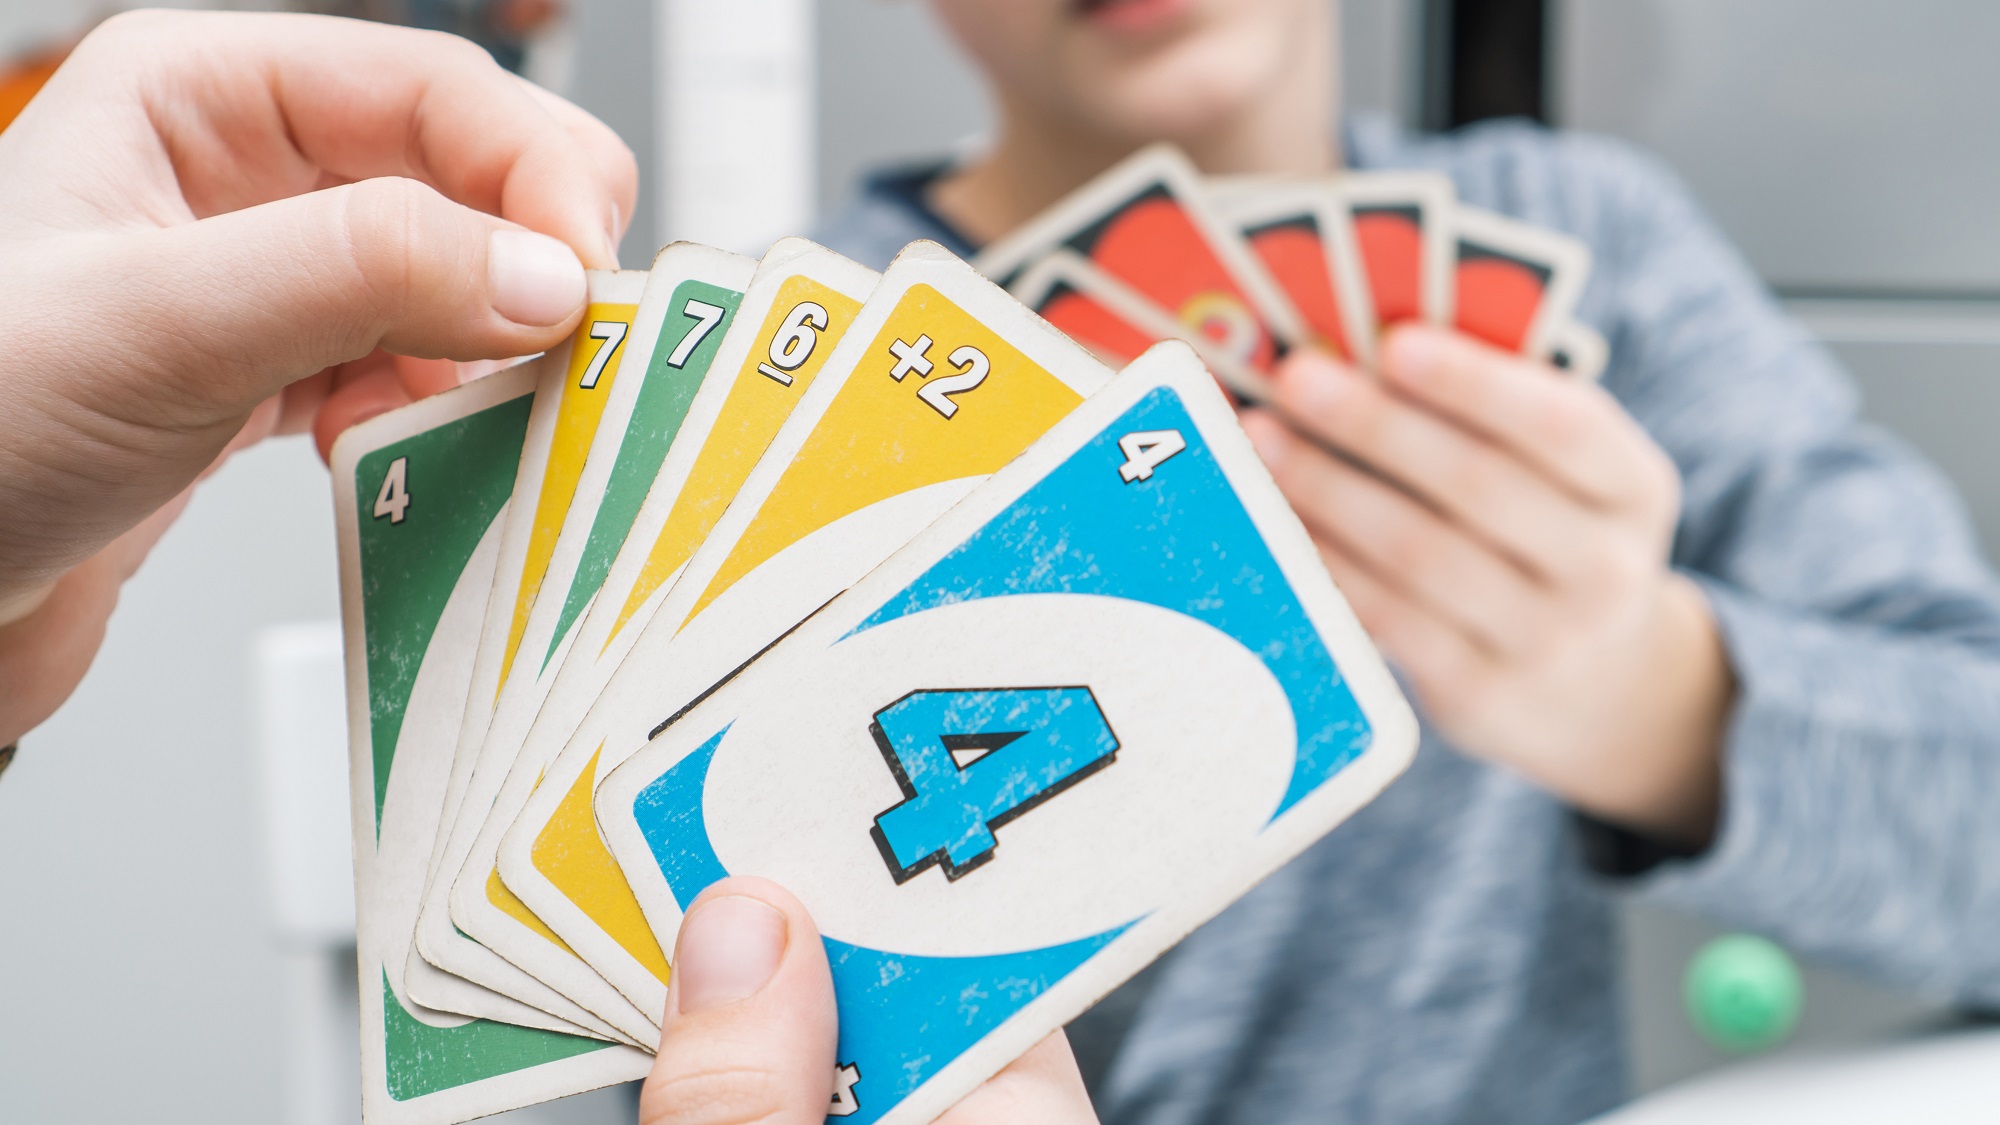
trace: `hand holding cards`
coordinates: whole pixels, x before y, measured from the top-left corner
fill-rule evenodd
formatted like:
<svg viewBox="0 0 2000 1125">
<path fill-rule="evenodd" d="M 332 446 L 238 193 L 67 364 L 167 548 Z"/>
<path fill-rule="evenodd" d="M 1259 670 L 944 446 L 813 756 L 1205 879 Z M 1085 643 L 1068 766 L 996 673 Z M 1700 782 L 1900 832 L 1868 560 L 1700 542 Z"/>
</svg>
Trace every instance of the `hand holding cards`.
<svg viewBox="0 0 2000 1125">
<path fill-rule="evenodd" d="M 1186 339 L 1239 397 L 1264 399 L 1263 378 L 1286 349 L 1311 345 L 1365 366 L 1373 363 L 1375 336 L 1384 328 L 1407 320 L 1449 325 L 1503 349 L 1548 360 L 1587 379 L 1600 375 L 1606 355 L 1601 336 L 1571 317 L 1589 271 L 1589 249 L 1573 238 L 1456 203 L 1451 182 L 1439 174 L 1354 172 L 1322 178 L 1224 177 L 1204 181 L 1176 149 L 1159 146 L 1139 152 L 983 253 L 976 264 L 1051 322 L 1114 363 L 1128 362 L 1150 341 Z"/>
<path fill-rule="evenodd" d="M 928 1121 L 1378 794 L 1414 753 L 1415 720 L 1207 372 L 1252 398 L 1285 350 L 1314 344 L 1366 364 L 1381 324 L 1402 314 L 1453 323 L 1513 350 L 1602 357 L 1601 342 L 1569 318 L 1588 260 L 1571 241 L 1453 206 L 1444 181 L 1418 176 L 1204 184 L 1176 153 L 1155 149 L 1112 171 L 983 258 L 1031 308 L 934 244 L 914 243 L 881 276 L 801 239 L 781 240 L 760 263 L 685 243 L 664 250 L 649 273 L 593 274 L 590 310 L 564 348 L 353 429 L 334 455 L 352 712 L 366 1118 L 443 1125 L 643 1075 L 658 1032 L 682 910 L 726 875 L 767 875 L 799 895 L 823 930 L 840 1010 L 839 1080 L 829 1076 L 829 1115 L 865 1122 Z M 1115 378 L 1091 351 L 1129 365 Z"/>
</svg>

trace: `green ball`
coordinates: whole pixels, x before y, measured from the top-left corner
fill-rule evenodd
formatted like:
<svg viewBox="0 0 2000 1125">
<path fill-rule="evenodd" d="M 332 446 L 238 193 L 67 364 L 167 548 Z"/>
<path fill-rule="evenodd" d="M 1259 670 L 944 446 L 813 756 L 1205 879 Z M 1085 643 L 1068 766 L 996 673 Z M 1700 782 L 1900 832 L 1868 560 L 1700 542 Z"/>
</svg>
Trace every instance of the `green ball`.
<svg viewBox="0 0 2000 1125">
<path fill-rule="evenodd" d="M 1781 947 L 1763 938 L 1744 934 L 1720 936 L 1706 944 L 1690 962 L 1683 983 L 1684 998 L 1691 1024 L 1710 1042 L 1725 1051 L 1748 1052 L 1771 1047 L 1785 1040 L 1795 1028 L 1802 1005 L 1802 982 L 1796 965 Z"/>
</svg>

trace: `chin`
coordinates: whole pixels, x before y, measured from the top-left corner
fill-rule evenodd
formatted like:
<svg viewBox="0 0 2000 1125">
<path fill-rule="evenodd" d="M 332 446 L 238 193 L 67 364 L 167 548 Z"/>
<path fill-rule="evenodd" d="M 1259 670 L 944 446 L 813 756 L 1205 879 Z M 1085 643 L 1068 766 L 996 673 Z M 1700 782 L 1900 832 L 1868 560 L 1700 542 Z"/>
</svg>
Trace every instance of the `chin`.
<svg viewBox="0 0 2000 1125">
<path fill-rule="evenodd" d="M 1197 37 L 1164 50 L 1156 57 L 1083 75 L 1077 106 L 1098 130 L 1138 143 L 1162 140 L 1190 143 L 1239 119 L 1264 94 L 1280 64 L 1271 58 L 1273 45 L 1243 42 L 1239 36 Z"/>
</svg>

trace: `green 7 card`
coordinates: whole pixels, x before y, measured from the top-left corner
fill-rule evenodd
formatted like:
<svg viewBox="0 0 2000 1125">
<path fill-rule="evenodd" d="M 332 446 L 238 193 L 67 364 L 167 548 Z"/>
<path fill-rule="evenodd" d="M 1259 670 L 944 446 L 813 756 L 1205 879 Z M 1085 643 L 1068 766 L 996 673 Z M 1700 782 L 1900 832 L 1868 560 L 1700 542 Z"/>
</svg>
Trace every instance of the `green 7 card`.
<svg viewBox="0 0 2000 1125">
<path fill-rule="evenodd" d="M 570 857 L 575 879 L 553 880 L 598 929 L 648 925 L 604 849 L 582 788 L 645 744 L 649 731 L 872 568 L 986 476 L 1011 460 L 1109 378 L 1106 368 L 940 247 L 920 241 L 898 256 L 814 382 L 562 751 L 572 768 L 551 770 L 535 803 L 509 834 L 514 843 Z M 559 816 L 545 803 L 559 797 L 582 813 Z"/>
<path fill-rule="evenodd" d="M 498 552 L 499 534 L 528 422 L 536 365 L 528 363 L 368 422 L 343 435 L 332 453 L 348 681 L 365 1116 L 376 1125 L 444 1125 L 640 1076 L 647 1068 L 646 1054 L 596 1038 L 550 1030 L 569 1026 L 525 1005 L 513 1005 L 542 1026 L 527 1027 L 435 1011 L 413 1002 L 400 983 L 448 780 L 449 748 L 459 722 Z"/>
<path fill-rule="evenodd" d="M 595 807 L 611 848 L 664 937 L 701 889 L 731 874 L 768 876 L 800 895 L 822 930 L 837 993 L 842 1121 L 915 1125 L 936 1116 L 1373 798 L 1409 763 L 1418 738 L 1414 717 L 1216 388 L 1189 348 L 1163 343 L 902 550 L 682 716 L 601 785 Z"/>
<path fill-rule="evenodd" d="M 532 782 L 544 763 L 520 761 L 525 738 L 559 674 L 559 669 L 669 450 L 686 423 L 756 265 L 752 259 L 684 241 L 668 246 L 655 260 L 633 325 L 625 374 L 613 388 L 501 695 L 467 796 L 467 808 L 492 804 L 461 871 L 484 874 L 458 880 L 451 891 L 451 918 L 464 933 L 647 1045 L 657 1040 L 656 1012 L 638 1009 L 586 963 L 502 883 L 495 868 L 499 839 L 520 808 L 506 786 Z"/>
<path fill-rule="evenodd" d="M 587 804 L 596 780 L 591 754 L 558 754 L 784 423 L 816 380 L 880 275 L 807 240 L 789 237 L 776 243 L 760 262 L 684 422 L 662 464 L 606 580 L 494 806 L 491 824 L 533 824 L 533 830 L 508 831 L 500 840 L 499 866 L 502 882 L 594 969 L 649 1016 L 664 1010 L 669 964 L 617 871 L 603 854 Z M 539 973 L 548 959 L 520 962 Z"/>
</svg>

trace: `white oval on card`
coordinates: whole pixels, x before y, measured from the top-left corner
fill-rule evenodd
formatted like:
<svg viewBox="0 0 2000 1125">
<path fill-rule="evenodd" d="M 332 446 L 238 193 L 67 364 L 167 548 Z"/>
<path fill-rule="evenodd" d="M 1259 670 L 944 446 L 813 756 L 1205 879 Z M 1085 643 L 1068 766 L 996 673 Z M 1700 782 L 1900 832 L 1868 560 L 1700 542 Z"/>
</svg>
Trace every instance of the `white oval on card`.
<svg viewBox="0 0 2000 1125">
<path fill-rule="evenodd" d="M 1246 846 L 1266 826 L 1289 782 L 1297 751 L 1293 718 L 1281 687 L 1255 655 L 1224 633 L 1187 616 L 1140 602 L 1090 595 L 1032 595 L 982 599 L 913 614 L 867 630 L 792 665 L 793 688 L 731 724 L 709 769 L 703 802 L 708 835 L 725 870 L 814 889 L 815 919 L 827 936 L 870 948 L 938 956 L 980 955 L 1038 948 L 1088 937 L 1134 921 L 1185 891 L 1183 872 Z M 872 831 L 877 817 L 907 797 L 870 727 L 876 714 L 914 690 L 1087 686 L 1119 744 L 1114 760 L 996 825 L 991 857 L 951 879 L 941 864 L 898 876 Z M 1227 770 L 1233 784 L 1214 783 Z"/>
</svg>

